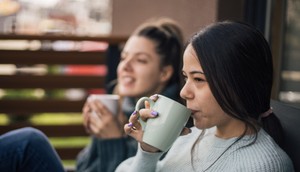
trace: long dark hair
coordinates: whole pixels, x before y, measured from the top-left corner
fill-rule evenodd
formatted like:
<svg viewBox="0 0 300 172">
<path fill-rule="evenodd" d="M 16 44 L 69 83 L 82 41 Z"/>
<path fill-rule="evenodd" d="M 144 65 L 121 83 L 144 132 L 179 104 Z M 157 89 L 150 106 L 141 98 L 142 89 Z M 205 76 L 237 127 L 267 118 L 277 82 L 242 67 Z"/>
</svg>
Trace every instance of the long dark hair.
<svg viewBox="0 0 300 172">
<path fill-rule="evenodd" d="M 273 77 L 273 65 L 271 52 L 268 43 L 261 32 L 249 25 L 241 22 L 223 21 L 208 26 L 196 34 L 190 41 L 197 55 L 200 62 L 210 88 L 216 100 L 223 110 L 229 115 L 242 121 L 255 132 L 255 141 L 257 137 L 257 124 L 259 124 L 260 115 L 270 109 L 270 102 Z M 282 144 L 282 128 L 279 121 L 273 113 L 262 119 L 261 125 L 276 142 L 280 145 Z"/>
<path fill-rule="evenodd" d="M 154 41 L 156 44 L 156 51 L 161 58 L 161 68 L 168 65 L 172 65 L 174 72 L 175 72 L 168 83 L 167 86 L 180 83 L 180 77 L 181 65 L 183 49 L 183 36 L 180 25 L 173 20 L 169 18 L 152 18 L 137 28 L 133 33 L 133 35 L 142 36 Z"/>
</svg>

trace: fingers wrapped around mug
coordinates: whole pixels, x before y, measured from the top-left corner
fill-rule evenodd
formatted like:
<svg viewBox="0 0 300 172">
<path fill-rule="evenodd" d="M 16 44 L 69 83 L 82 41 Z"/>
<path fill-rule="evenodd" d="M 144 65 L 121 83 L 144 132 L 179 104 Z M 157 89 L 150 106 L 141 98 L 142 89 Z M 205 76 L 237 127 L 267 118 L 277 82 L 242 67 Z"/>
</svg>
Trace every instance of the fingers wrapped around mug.
<svg viewBox="0 0 300 172">
<path fill-rule="evenodd" d="M 95 107 L 93 108 L 97 111 L 96 112 L 98 111 L 98 115 L 99 113 L 101 118 L 101 116 L 106 116 L 110 115 L 108 116 L 113 116 L 112 112 L 109 111 L 108 107 L 104 105 L 104 104 L 99 101 L 95 100 L 94 102 L 93 100 L 93 104 Z"/>
<path fill-rule="evenodd" d="M 83 107 L 82 112 L 83 120 L 83 124 L 88 134 L 89 132 L 90 134 L 90 130 L 89 126 L 91 111 L 92 111 L 88 104 L 89 103 L 85 103 L 85 105 Z"/>
<path fill-rule="evenodd" d="M 89 106 L 90 106 L 92 110 L 92 114 L 95 118 L 96 115 L 98 118 L 102 118 L 101 117 L 103 113 L 103 105 L 99 102 L 95 100 L 89 102 Z"/>
<path fill-rule="evenodd" d="M 124 130 L 127 135 L 129 135 L 134 138 L 138 141 L 141 141 L 142 135 L 143 134 L 142 127 L 138 120 L 139 116 L 138 111 L 134 111 L 131 115 L 129 119 L 129 123 L 124 125 Z"/>
<path fill-rule="evenodd" d="M 139 120 L 147 121 L 147 119 L 152 118 L 154 118 L 158 116 L 158 113 L 155 111 L 148 109 L 141 109 L 141 110 L 133 112 L 129 119 L 129 123 L 124 126 L 124 130 L 127 135 L 129 135 L 134 138 L 141 143 L 143 134 L 143 129 L 141 124 Z"/>
<path fill-rule="evenodd" d="M 106 117 L 108 118 L 112 118 L 115 116 L 110 111 L 104 104 L 97 100 L 91 100 L 93 101 L 89 101 L 88 104 L 91 110 L 90 118 L 95 118 L 90 120 L 95 120 L 93 119 L 97 118 L 101 119 Z"/>
<path fill-rule="evenodd" d="M 146 121 L 150 118 L 155 118 L 159 116 L 158 112 L 154 110 L 148 109 L 141 109 L 139 110 L 140 118 L 141 120 Z"/>
<path fill-rule="evenodd" d="M 88 119 L 88 123 L 84 125 L 86 125 L 89 131 L 89 134 L 91 134 L 97 137 L 101 137 L 103 130 L 108 130 L 106 127 L 108 122 L 106 121 L 110 121 L 110 118 L 113 118 L 106 106 L 101 103 L 100 101 L 96 100 L 91 100 L 87 102 L 84 108 L 84 111 L 87 111 L 86 114 L 86 116 L 84 116 L 84 120 L 87 121 Z M 87 110 L 86 109 L 89 108 L 88 112 Z"/>
<path fill-rule="evenodd" d="M 150 100 L 151 98 L 154 102 L 159 98 L 158 94 L 153 94 L 155 95 L 150 96 Z"/>
</svg>

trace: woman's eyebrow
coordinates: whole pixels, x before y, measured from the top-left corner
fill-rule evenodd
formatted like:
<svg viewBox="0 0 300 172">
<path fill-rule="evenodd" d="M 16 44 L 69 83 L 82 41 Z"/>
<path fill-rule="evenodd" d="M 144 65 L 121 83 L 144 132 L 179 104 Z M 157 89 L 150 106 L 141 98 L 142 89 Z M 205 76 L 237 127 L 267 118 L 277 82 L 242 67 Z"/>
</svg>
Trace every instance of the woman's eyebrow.
<svg viewBox="0 0 300 172">
<path fill-rule="evenodd" d="M 204 72 L 200 71 L 192 71 L 188 73 L 193 74 L 203 74 L 204 76 Z"/>
<path fill-rule="evenodd" d="M 203 74 L 204 76 L 204 72 L 200 71 L 192 71 L 187 73 L 194 74 Z M 183 69 L 181 73 L 184 74 L 186 73 Z"/>
<path fill-rule="evenodd" d="M 134 55 L 140 56 L 138 55 L 143 55 L 148 57 L 152 57 L 151 56 L 149 53 L 143 52 L 138 52 Z"/>
</svg>

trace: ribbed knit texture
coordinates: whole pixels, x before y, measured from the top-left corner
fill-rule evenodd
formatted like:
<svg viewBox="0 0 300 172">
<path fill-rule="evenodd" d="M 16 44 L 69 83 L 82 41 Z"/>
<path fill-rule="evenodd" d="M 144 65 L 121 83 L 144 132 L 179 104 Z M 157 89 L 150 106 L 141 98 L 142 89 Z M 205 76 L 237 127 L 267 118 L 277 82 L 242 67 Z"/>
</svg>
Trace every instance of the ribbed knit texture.
<svg viewBox="0 0 300 172">
<path fill-rule="evenodd" d="M 183 171 L 188 172 L 195 171 L 200 172 L 204 171 L 213 172 L 293 172 L 293 166 L 291 161 L 287 155 L 274 141 L 262 128 L 259 132 L 255 144 L 248 145 L 254 140 L 252 136 L 246 136 L 234 144 L 221 156 L 220 156 L 237 138 L 226 139 L 228 140 L 217 138 L 214 134 L 215 128 L 208 129 L 195 147 L 194 152 L 191 152 L 192 146 L 199 137 L 202 132 L 194 127 L 189 135 L 179 137 L 175 142 L 165 158 L 161 161 L 158 160 L 162 153 L 148 153 L 139 149 L 136 157 L 131 158 L 122 163 L 116 170 L 118 172 L 128 171 L 133 172 L 143 171 L 144 172 L 152 172 L 156 171 L 163 172 L 181 172 Z M 192 153 L 194 157 L 192 162 Z"/>
</svg>

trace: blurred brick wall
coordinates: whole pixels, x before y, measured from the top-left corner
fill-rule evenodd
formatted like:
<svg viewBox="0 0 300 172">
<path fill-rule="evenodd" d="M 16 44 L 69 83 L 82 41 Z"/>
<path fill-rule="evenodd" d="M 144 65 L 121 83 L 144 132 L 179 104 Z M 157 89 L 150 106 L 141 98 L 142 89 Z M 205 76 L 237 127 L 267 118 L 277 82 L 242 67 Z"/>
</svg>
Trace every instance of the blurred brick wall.
<svg viewBox="0 0 300 172">
<path fill-rule="evenodd" d="M 244 4 L 244 0 L 112 0 L 112 34 L 123 35 L 130 35 L 133 30 L 141 23 L 150 18 L 155 17 L 159 17 L 164 16 L 172 18 L 179 22 L 183 29 L 185 38 L 187 39 L 194 33 L 199 30 L 203 26 L 216 21 L 228 19 L 239 20 L 243 20 Z"/>
<path fill-rule="evenodd" d="M 217 9 L 218 0 L 112 0 L 112 34 L 121 35 L 129 35 L 136 27 L 147 19 L 154 17 L 160 17 L 162 16 L 169 17 L 175 20 L 183 27 L 184 33 L 185 38 L 189 38 L 193 33 L 197 31 L 203 26 L 217 20 Z"/>
</svg>

